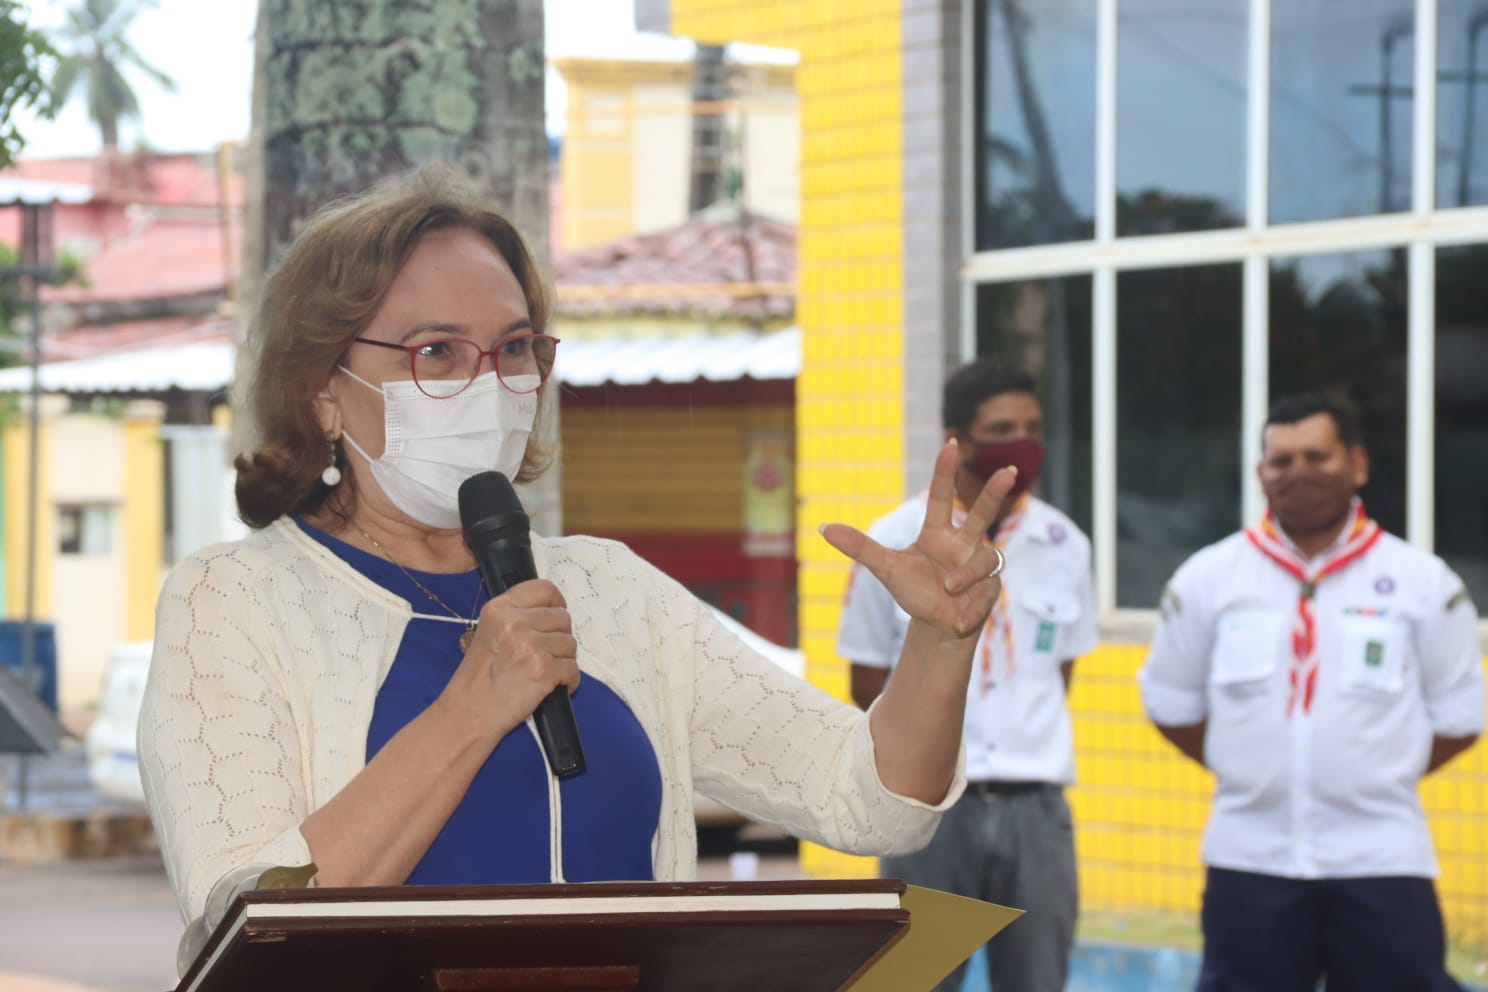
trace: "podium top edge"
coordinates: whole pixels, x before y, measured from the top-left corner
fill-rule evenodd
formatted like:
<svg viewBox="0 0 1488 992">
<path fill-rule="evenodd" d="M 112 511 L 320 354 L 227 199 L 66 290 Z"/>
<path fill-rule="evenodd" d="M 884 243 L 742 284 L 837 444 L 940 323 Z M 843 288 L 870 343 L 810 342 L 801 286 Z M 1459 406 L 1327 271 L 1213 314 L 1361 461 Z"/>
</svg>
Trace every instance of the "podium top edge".
<svg viewBox="0 0 1488 992">
<path fill-rule="evenodd" d="M 906 883 L 897 879 L 858 879 L 758 881 L 553 883 L 484 885 L 422 885 L 252 890 L 238 896 L 245 905 L 296 903 L 355 902 L 425 902 L 530 899 L 570 900 L 576 898 L 607 899 L 708 897 L 721 895 L 750 896 L 825 894 L 856 895 L 889 894 L 903 897 Z"/>
</svg>

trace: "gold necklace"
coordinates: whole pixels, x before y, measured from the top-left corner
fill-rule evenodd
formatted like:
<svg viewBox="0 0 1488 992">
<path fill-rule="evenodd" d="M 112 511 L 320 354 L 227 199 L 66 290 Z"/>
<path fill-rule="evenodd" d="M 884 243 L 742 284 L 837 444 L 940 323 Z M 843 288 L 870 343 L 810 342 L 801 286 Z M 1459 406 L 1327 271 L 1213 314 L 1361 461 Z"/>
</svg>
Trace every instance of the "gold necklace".
<svg viewBox="0 0 1488 992">
<path fill-rule="evenodd" d="M 472 616 L 467 618 L 450 607 L 422 583 L 408 570 L 393 558 L 387 550 L 374 538 L 360 527 L 356 527 L 359 533 L 391 563 L 395 565 L 417 588 L 433 601 L 450 613 L 452 617 L 465 623 L 467 628 L 460 636 L 459 643 L 462 654 L 468 652 L 477 628 L 475 616 L 479 613 L 477 609 L 480 599 L 481 586 L 477 585 L 476 600 L 472 607 Z"/>
</svg>

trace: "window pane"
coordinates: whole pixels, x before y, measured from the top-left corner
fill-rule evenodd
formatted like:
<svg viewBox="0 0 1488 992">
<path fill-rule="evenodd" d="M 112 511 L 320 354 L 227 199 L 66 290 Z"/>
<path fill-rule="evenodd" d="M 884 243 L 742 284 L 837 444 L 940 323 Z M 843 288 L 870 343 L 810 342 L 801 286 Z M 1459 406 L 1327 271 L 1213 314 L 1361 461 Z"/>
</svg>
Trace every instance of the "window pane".
<svg viewBox="0 0 1488 992">
<path fill-rule="evenodd" d="M 1117 124 L 1118 234 L 1129 235 L 1235 227 L 1244 225 L 1246 135 L 1248 8 L 1247 0 L 1122 0 L 1119 6 Z"/>
<path fill-rule="evenodd" d="M 57 528 L 58 532 L 58 551 L 62 554 L 79 554 L 82 548 L 82 509 L 78 507 L 63 507 L 58 508 Z"/>
<path fill-rule="evenodd" d="M 1087 276 L 979 286 L 977 290 L 977 354 L 994 355 L 1036 377 L 1045 420 L 1047 452 L 1037 494 L 1069 515 L 1089 536 L 1092 528 L 1091 472 L 1091 314 L 1092 280 Z"/>
<path fill-rule="evenodd" d="M 1484 511 L 1484 494 L 1488 488 L 1488 337 L 1488 245 L 1439 249 L 1437 257 L 1436 315 L 1437 319 L 1436 358 L 1435 549 L 1467 583 L 1480 611 L 1488 607 L 1488 512 Z"/>
<path fill-rule="evenodd" d="M 112 552 L 113 520 L 113 508 L 106 506 L 89 506 L 83 507 L 81 553 L 88 555 L 107 555 Z"/>
<path fill-rule="evenodd" d="M 1096 0 L 980 0 L 977 9 L 976 42 L 976 245 L 982 250 L 1087 239 L 1093 235 L 1094 189 Z"/>
<path fill-rule="evenodd" d="M 1362 494 L 1372 516 L 1393 533 L 1405 535 L 1405 456 L 1407 289 L 1405 252 L 1401 250 L 1308 256 L 1274 261 L 1270 282 L 1270 391 L 1272 398 L 1301 391 L 1319 391 L 1349 401 L 1358 412 L 1371 462 L 1370 479 Z"/>
<path fill-rule="evenodd" d="M 95 555 L 107 555 L 112 552 L 114 511 L 110 505 L 73 505 L 57 507 L 58 551 L 62 554 Z"/>
<path fill-rule="evenodd" d="M 1241 378 L 1242 276 L 1239 264 L 1123 273 L 1118 276 L 1117 605 L 1151 610 L 1174 570 L 1193 552 L 1235 531 L 1239 523 L 1239 475 Z"/>
<path fill-rule="evenodd" d="M 1413 45 L 1413 0 L 1289 0 L 1272 4 L 1270 128 L 1270 218 L 1275 222 L 1305 221 L 1409 210 L 1411 194 Z"/>
<path fill-rule="evenodd" d="M 1439 0 L 1438 23 L 1438 155 L 1437 206 L 1446 207 L 1488 204 L 1488 6 L 1480 0 Z"/>
</svg>

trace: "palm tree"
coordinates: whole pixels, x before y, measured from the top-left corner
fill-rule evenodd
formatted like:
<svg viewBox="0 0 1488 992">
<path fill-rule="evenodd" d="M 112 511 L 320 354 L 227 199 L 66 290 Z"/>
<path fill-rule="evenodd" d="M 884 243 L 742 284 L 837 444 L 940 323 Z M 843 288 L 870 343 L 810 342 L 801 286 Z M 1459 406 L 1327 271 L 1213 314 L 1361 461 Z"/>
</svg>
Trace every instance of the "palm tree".
<svg viewBox="0 0 1488 992">
<path fill-rule="evenodd" d="M 62 53 L 52 77 L 51 86 L 56 103 L 64 102 L 80 84 L 85 85 L 89 117 L 98 126 L 104 148 L 109 151 L 117 150 L 119 122 L 126 118 L 139 118 L 140 112 L 137 97 L 124 73 L 126 66 L 138 70 L 169 91 L 174 91 L 175 85 L 170 77 L 145 61 L 126 37 L 136 16 L 147 6 L 153 6 L 153 0 L 78 0 L 77 5 L 67 11 L 66 22 L 56 33 L 57 46 Z"/>
</svg>

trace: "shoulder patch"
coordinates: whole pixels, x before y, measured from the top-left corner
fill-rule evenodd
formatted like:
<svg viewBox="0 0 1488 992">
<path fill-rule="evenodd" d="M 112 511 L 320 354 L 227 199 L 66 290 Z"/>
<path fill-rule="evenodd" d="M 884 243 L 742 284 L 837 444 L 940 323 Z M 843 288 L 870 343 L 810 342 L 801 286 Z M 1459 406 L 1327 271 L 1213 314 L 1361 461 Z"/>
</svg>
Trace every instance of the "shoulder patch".
<svg viewBox="0 0 1488 992">
<path fill-rule="evenodd" d="M 1471 603 L 1470 596 L 1465 586 L 1457 590 L 1446 602 L 1444 611 L 1449 613 L 1465 603 Z"/>
<path fill-rule="evenodd" d="M 1164 591 L 1160 599 L 1159 610 L 1161 619 L 1165 621 L 1180 614 L 1182 609 L 1181 599 L 1170 585 Z"/>
</svg>

